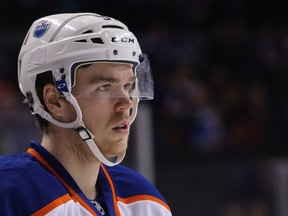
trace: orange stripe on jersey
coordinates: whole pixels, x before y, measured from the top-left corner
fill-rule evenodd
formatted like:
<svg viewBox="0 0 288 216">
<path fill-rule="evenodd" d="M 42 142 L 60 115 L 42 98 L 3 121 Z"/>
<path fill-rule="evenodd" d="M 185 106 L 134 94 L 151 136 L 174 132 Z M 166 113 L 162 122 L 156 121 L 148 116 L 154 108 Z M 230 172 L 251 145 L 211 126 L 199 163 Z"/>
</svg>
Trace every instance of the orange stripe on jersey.
<svg viewBox="0 0 288 216">
<path fill-rule="evenodd" d="M 110 176 L 105 168 L 103 164 L 101 164 L 101 167 L 108 181 L 112 192 L 113 204 L 115 212 L 115 215 L 117 216 L 121 216 L 120 213 L 120 212 L 117 205 L 116 191 L 112 180 Z"/>
<path fill-rule="evenodd" d="M 122 202 L 126 204 L 128 204 L 139 201 L 148 200 L 156 202 L 160 204 L 166 208 L 171 212 L 171 210 L 169 206 L 164 202 L 160 199 L 157 198 L 153 196 L 147 195 L 136 195 L 131 197 L 125 198 L 117 197 L 118 201 Z"/>
<path fill-rule="evenodd" d="M 32 214 L 32 216 L 42 216 L 48 213 L 52 210 L 61 205 L 69 201 L 70 199 L 71 201 L 71 198 L 69 194 L 67 194 L 65 195 L 61 197 L 60 197 L 47 205 L 43 208 L 36 212 L 37 213 Z"/>
<path fill-rule="evenodd" d="M 30 154 L 37 158 L 39 161 L 41 163 L 52 172 L 65 187 L 69 192 L 72 196 L 72 199 L 78 202 L 89 211 L 92 215 L 97 216 L 97 215 L 89 205 L 73 190 L 63 179 L 52 167 L 46 160 L 33 149 L 31 148 L 30 148 L 26 151 Z"/>
</svg>

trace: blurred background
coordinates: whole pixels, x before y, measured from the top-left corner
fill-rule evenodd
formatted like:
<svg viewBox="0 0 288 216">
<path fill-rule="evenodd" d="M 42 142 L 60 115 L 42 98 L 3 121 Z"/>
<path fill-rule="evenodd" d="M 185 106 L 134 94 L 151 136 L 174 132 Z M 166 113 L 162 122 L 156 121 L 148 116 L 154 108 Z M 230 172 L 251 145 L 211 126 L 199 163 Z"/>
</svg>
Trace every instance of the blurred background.
<svg viewBox="0 0 288 216">
<path fill-rule="evenodd" d="M 150 131 L 152 147 L 149 158 L 153 181 L 165 197 L 175 216 L 288 216 L 288 150 L 287 146 L 288 106 L 288 22 L 287 7 L 284 1 L 236 0 L 147 0 L 143 1 L 127 0 L 118 1 L 66 0 L 11 0 L 0 2 L 0 154 L 25 151 L 28 147 L 30 139 L 41 140 L 40 131 L 35 125 L 33 116 L 29 114 L 28 107 L 22 103 L 23 99 L 18 88 L 17 77 L 17 56 L 26 33 L 34 20 L 44 16 L 60 12 L 93 12 L 114 17 L 124 22 L 137 37 L 144 52 L 149 55 L 155 82 L 155 100 L 143 102 L 150 112 Z M 126 162 L 129 166 L 139 168 L 138 154 L 135 145 L 131 142 Z M 141 132 L 141 123 L 138 118 L 137 132 Z M 131 135 L 133 140 L 137 140 L 137 133 Z"/>
</svg>

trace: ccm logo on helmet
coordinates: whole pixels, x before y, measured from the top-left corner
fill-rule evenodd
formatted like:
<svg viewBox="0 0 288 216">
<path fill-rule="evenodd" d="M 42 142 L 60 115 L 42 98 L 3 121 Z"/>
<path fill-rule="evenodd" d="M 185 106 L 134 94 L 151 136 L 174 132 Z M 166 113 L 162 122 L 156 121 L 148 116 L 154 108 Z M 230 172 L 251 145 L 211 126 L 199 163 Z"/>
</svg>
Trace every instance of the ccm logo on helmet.
<svg viewBox="0 0 288 216">
<path fill-rule="evenodd" d="M 131 43 L 135 43 L 135 39 L 134 38 L 124 37 L 112 37 L 111 41 L 114 42 L 118 42 Z"/>
</svg>

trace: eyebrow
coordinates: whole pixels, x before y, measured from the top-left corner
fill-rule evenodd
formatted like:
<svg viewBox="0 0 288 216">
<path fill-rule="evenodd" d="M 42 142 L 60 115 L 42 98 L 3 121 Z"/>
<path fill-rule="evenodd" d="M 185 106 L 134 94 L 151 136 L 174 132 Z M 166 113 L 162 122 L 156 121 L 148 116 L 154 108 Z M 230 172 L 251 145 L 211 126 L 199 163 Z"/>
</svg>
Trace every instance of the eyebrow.
<svg viewBox="0 0 288 216">
<path fill-rule="evenodd" d="M 97 76 L 95 78 L 94 76 L 91 80 L 91 83 L 99 83 L 103 82 L 114 83 L 118 83 L 121 81 L 118 79 L 113 77 Z M 136 80 L 136 77 L 134 76 L 130 76 L 132 77 L 128 79 L 128 82 L 132 82 Z"/>
</svg>

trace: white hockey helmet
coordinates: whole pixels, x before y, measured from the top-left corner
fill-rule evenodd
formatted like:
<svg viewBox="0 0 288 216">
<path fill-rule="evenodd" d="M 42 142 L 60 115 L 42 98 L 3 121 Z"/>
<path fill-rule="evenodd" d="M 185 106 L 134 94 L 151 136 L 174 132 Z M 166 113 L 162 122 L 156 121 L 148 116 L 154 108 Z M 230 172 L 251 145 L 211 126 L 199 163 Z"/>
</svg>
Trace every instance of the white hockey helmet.
<svg viewBox="0 0 288 216">
<path fill-rule="evenodd" d="M 137 89 L 136 106 L 133 111 L 133 121 L 136 115 L 138 102 L 139 99 L 153 99 L 153 82 L 147 55 L 143 54 L 136 38 L 133 33 L 129 31 L 126 25 L 119 21 L 110 17 L 92 13 L 65 13 L 44 17 L 35 21 L 30 28 L 25 38 L 20 51 L 18 59 L 18 78 L 20 90 L 28 100 L 32 114 L 38 114 L 43 118 L 61 127 L 68 128 L 75 128 L 79 133 L 83 140 L 86 140 L 90 148 L 97 158 L 104 163 L 111 166 L 120 162 L 124 156 L 114 162 L 105 159 L 98 148 L 93 150 L 92 147 L 93 134 L 86 128 L 82 120 L 82 113 L 77 101 L 71 92 L 74 82 L 76 67 L 80 65 L 99 61 L 126 62 L 134 65 L 134 71 L 137 78 Z M 37 75 L 48 71 L 52 72 L 55 85 L 58 89 L 74 107 L 77 113 L 77 118 L 72 122 L 67 123 L 56 120 L 45 110 L 37 95 L 35 85 Z"/>
</svg>

